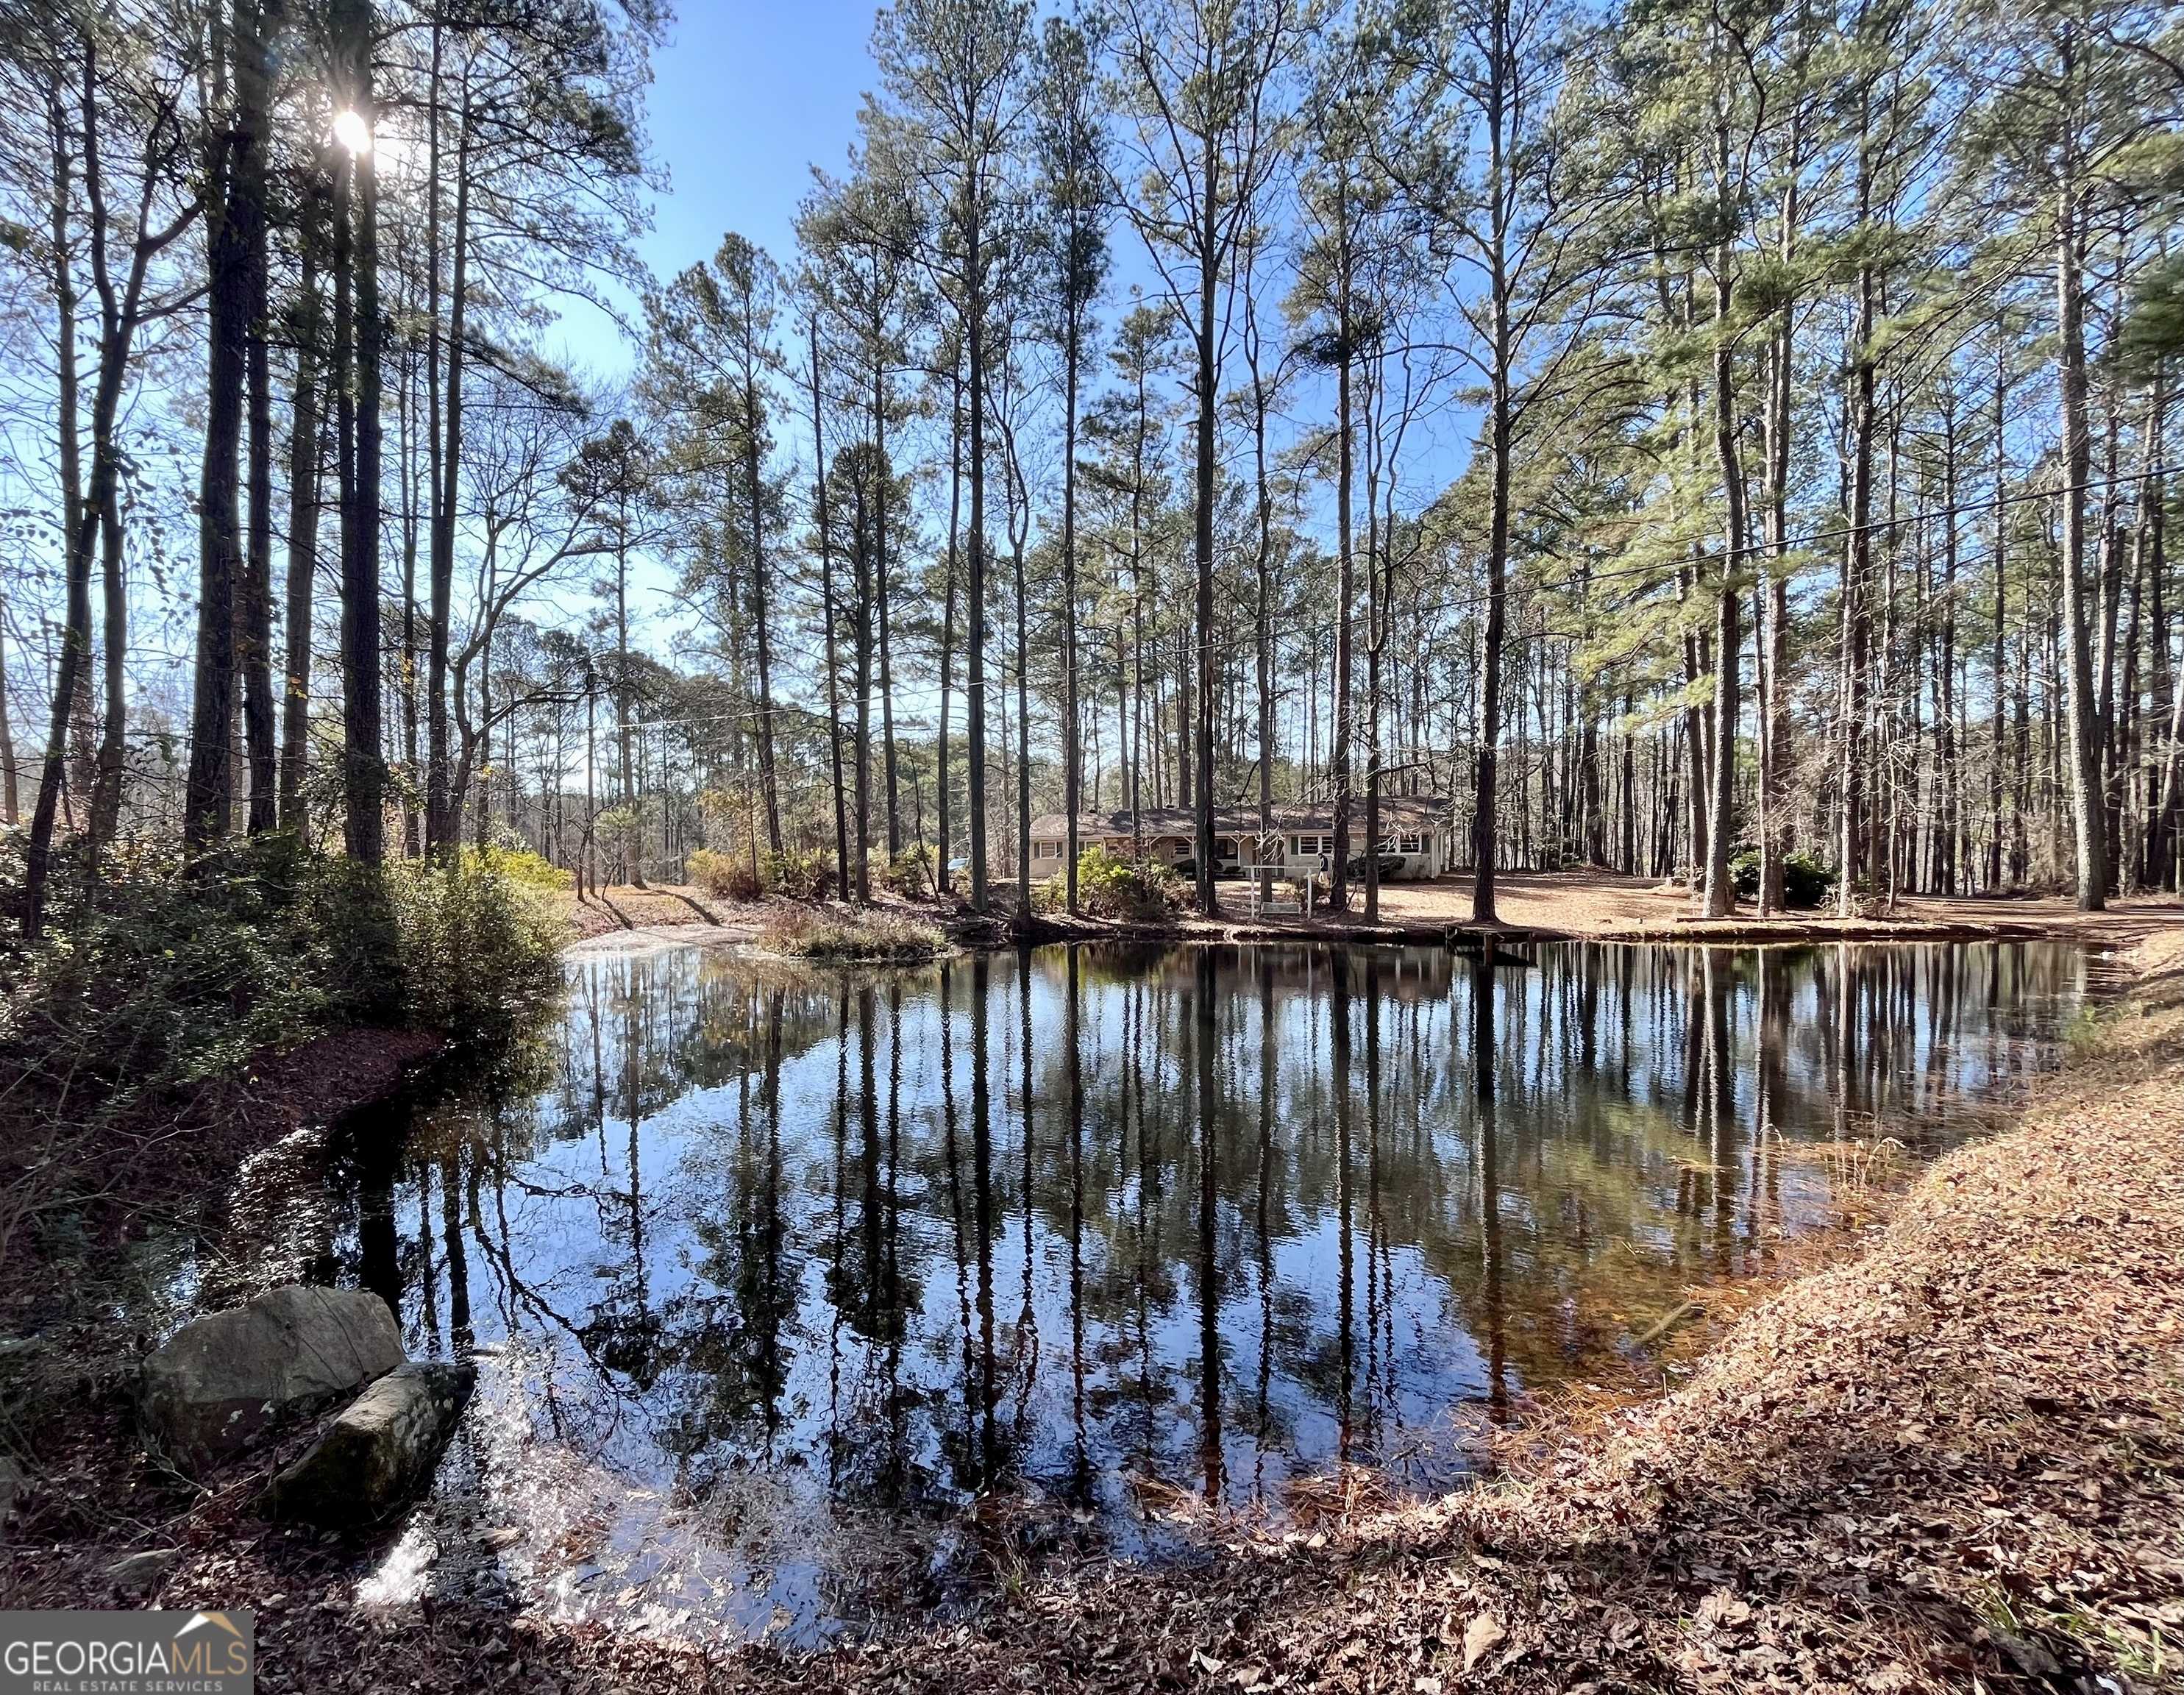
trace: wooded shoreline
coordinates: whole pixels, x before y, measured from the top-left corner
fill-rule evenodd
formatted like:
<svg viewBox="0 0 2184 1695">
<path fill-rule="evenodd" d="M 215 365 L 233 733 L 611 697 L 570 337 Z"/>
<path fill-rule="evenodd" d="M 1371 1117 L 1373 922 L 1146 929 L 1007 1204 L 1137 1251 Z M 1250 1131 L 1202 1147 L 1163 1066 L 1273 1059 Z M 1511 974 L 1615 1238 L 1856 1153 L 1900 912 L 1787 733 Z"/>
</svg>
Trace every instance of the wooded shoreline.
<svg viewBox="0 0 2184 1695">
<path fill-rule="evenodd" d="M 1273 943 L 1303 941 L 1448 946 L 1471 952 L 1490 939 L 1502 947 L 1582 940 L 1736 945 L 2050 939 L 2073 935 L 2112 945 L 2134 945 L 2164 925 L 2184 923 L 2184 909 L 2172 895 L 2115 901 L 2103 913 L 2083 914 L 2064 896 L 1992 899 L 1930 897 L 1904 900 L 1895 913 L 1844 919 L 1828 912 L 1707 919 L 1689 914 L 1678 891 L 1646 880 L 1596 873 L 1512 873 L 1503 879 L 1505 921 L 1484 926 L 1468 921 L 1465 888 L 1453 879 L 1415 886 L 1388 899 L 1388 916 L 1378 925 L 1321 916 L 1252 918 L 1240 913 L 1211 919 L 1180 911 L 1163 918 L 1117 920 L 1040 912 L 1019 926 L 1005 912 L 981 917 L 961 906 L 887 900 L 883 909 L 934 922 L 961 946 L 996 947 L 1054 941 Z M 751 940 L 778 902 L 725 903 L 689 888 L 655 884 L 642 890 L 619 887 L 562 900 L 556 910 L 579 940 L 610 945 L 614 938 L 704 931 L 703 940 Z"/>
</svg>

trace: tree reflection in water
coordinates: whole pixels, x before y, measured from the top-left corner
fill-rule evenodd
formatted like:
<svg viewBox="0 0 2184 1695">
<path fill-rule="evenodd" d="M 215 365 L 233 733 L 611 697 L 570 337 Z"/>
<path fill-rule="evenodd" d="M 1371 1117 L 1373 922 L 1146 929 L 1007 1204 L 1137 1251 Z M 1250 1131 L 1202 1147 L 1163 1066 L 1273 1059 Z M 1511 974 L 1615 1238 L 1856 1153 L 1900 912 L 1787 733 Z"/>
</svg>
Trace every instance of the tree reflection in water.
<svg viewBox="0 0 2184 1695">
<path fill-rule="evenodd" d="M 870 1608 L 933 1598 L 961 1569 L 1062 1536 L 1157 1547 L 1212 1508 L 1289 1510 L 1306 1483 L 1350 1461 L 1421 1490 L 1457 1476 L 1479 1421 L 1628 1346 L 1700 1280 L 1753 1270 L 1787 1234 L 1827 1224 L 1851 1167 L 1825 1148 L 1885 1130 L 1926 1157 L 1977 1116 L 1963 1107 L 2042 1066 L 2088 979 L 2083 956 L 2049 945 L 1733 951 L 1569 945 L 1462 957 L 1441 950 L 1061 948 L 845 976 L 694 949 L 578 959 L 548 1083 L 511 1099 L 449 1101 L 418 1119 L 404 1146 L 353 1166 L 350 1276 L 396 1300 L 416 1352 L 486 1352 L 480 1397 L 430 1514 L 447 1569 L 483 1570 L 558 1611 L 638 1613 L 673 1629 L 811 1632 Z M 498 1558 L 456 1559 L 465 1537 Z"/>
</svg>

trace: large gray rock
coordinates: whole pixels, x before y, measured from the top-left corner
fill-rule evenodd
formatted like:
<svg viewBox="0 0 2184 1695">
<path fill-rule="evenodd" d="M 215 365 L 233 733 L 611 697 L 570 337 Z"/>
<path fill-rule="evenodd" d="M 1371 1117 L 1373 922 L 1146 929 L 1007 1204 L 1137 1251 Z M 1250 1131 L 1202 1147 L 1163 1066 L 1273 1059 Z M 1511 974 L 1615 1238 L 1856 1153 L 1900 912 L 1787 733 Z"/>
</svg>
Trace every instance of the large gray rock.
<svg viewBox="0 0 2184 1695">
<path fill-rule="evenodd" d="M 187 1468 L 202 1469 L 240 1449 L 266 1425 L 284 1415 L 311 1411 L 399 1366 L 405 1356 L 393 1317 L 382 1298 L 374 1293 L 292 1285 L 276 1289 L 237 1309 L 212 1315 L 186 1325 L 147 1359 L 143 1366 L 142 1405 L 148 1435 L 156 1447 Z"/>
<path fill-rule="evenodd" d="M 140 1552 L 117 1558 L 106 1566 L 104 1575 L 109 1586 L 124 1595 L 142 1595 L 155 1588 L 181 1556 L 182 1550 L 176 1546 Z"/>
<path fill-rule="evenodd" d="M 315 1446 L 275 1480 L 265 1500 L 268 1515 L 332 1529 L 366 1525 L 386 1518 L 427 1481 L 475 1385 L 475 1369 L 467 1364 L 410 1362 L 378 1379 L 333 1420 Z"/>
</svg>

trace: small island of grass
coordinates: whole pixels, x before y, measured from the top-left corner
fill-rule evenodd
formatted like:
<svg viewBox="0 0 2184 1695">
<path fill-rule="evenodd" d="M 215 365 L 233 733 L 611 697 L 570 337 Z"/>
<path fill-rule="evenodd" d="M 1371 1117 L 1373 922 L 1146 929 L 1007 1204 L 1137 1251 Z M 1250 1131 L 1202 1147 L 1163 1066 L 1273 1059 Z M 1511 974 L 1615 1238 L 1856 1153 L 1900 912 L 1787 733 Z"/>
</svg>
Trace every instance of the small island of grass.
<svg viewBox="0 0 2184 1695">
<path fill-rule="evenodd" d="M 855 909 L 782 903 L 775 904 L 756 928 L 754 944 L 766 952 L 821 963 L 904 964 L 926 962 L 953 950 L 939 928 L 914 916 L 883 908 Z"/>
</svg>

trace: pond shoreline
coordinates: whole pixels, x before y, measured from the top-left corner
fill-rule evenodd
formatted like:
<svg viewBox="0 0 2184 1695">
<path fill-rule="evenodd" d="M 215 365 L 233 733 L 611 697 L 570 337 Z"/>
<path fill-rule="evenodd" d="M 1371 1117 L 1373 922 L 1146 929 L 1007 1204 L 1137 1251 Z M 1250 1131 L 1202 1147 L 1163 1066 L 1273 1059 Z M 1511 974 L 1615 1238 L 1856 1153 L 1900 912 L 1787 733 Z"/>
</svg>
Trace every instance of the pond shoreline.
<svg viewBox="0 0 2184 1695">
<path fill-rule="evenodd" d="M 0 1407 L 9 1440 L 0 1443 L 0 1595 L 16 1606 L 35 1594 L 56 1608 L 124 1603 L 142 1592 L 136 1581 L 110 1582 L 107 1568 L 119 1558 L 170 1552 L 136 1546 L 125 1555 L 108 1539 L 140 1544 L 149 1528 L 164 1542 L 188 1518 L 159 1497 L 177 1481 L 145 1458 L 134 1414 L 138 1362 L 148 1345 L 101 1296 L 108 1275 L 160 1230 L 194 1228 L 208 1196 L 231 1204 L 243 1171 L 256 1159 L 309 1146 L 344 1121 L 408 1095 L 448 1052 L 443 1037 L 414 1029 L 355 1025 L 324 1032 L 283 1051 L 255 1052 L 234 1070 L 86 1135 L 58 1151 L 42 1192 L 75 1217 L 50 1253 L 28 1235 L 0 1264 Z M 157 1558 L 135 1570 L 164 1571 Z"/>
<path fill-rule="evenodd" d="M 1774 1677 L 1898 1691 L 2147 1670 L 2142 1644 L 2175 1639 L 2184 1412 L 2184 932 L 2141 949 L 2139 984 L 2010 1129 L 1945 1157 L 1917 1182 L 1861 1252 L 1762 1299 L 1702 1358 L 1685 1387 L 1616 1413 L 1552 1413 L 1522 1434 L 1497 1486 L 1386 1514 L 1326 1538 L 1238 1534 L 1219 1560 L 1182 1570 L 1089 1564 L 1040 1575 L 983 1614 L 807 1656 L 753 1648 L 708 1652 L 455 1606 L 385 1615 L 355 1608 L 333 1553 L 258 1527 L 228 1492 L 194 1510 L 157 1596 L 164 1606 L 255 1605 L 270 1687 L 468 1692 L 1020 1687 L 1028 1677 L 1056 1689 L 1510 1688 L 1733 1687 Z M 54 1601 L 59 1565 L 11 1549 L 12 1586 Z"/>
<path fill-rule="evenodd" d="M 1310 942 L 1445 946 L 1469 954 L 1486 945 L 1521 947 L 1562 940 L 1738 946 L 2081 939 L 2109 945 L 2135 945 L 2164 928 L 2184 923 L 2184 906 L 2167 895 L 2118 900 L 2104 913 L 2081 913 L 2067 900 L 2049 897 L 1919 897 L 1903 900 L 1893 914 L 1844 919 L 1822 913 L 1703 919 L 1689 914 L 1682 891 L 1641 879 L 1590 873 L 1507 873 L 1503 880 L 1503 922 L 1484 926 L 1469 923 L 1469 884 L 1456 878 L 1384 889 L 1385 917 L 1377 926 L 1357 917 L 1205 918 L 1184 912 L 1158 920 L 1115 920 L 1039 912 L 1020 926 L 1006 911 L 978 915 L 958 900 L 941 907 L 889 897 L 877 909 L 933 923 L 961 948 L 993 951 L 1048 941 L 1103 941 L 1156 945 Z M 692 889 L 656 885 L 643 890 L 612 888 L 581 900 L 564 894 L 557 906 L 577 949 L 660 941 L 682 930 L 699 942 L 755 941 L 780 908 L 846 912 L 838 902 L 722 902 Z"/>
</svg>

